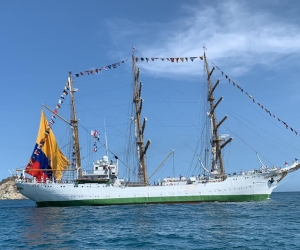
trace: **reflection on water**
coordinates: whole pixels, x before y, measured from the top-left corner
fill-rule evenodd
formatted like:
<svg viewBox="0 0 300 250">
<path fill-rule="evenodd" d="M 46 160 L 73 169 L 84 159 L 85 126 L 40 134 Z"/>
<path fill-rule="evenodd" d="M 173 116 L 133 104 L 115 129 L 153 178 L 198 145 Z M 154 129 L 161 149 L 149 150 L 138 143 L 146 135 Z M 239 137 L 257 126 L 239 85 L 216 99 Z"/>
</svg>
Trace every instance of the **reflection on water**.
<svg viewBox="0 0 300 250">
<path fill-rule="evenodd" d="M 70 228 L 68 226 L 68 220 L 72 214 L 68 213 L 65 208 L 28 208 L 26 212 L 27 216 L 26 220 L 30 221 L 26 231 L 24 231 L 22 239 L 24 239 L 28 246 L 32 246 L 45 245 L 51 242 L 58 245 L 61 241 L 62 237 L 67 237 L 70 232 Z"/>
</svg>

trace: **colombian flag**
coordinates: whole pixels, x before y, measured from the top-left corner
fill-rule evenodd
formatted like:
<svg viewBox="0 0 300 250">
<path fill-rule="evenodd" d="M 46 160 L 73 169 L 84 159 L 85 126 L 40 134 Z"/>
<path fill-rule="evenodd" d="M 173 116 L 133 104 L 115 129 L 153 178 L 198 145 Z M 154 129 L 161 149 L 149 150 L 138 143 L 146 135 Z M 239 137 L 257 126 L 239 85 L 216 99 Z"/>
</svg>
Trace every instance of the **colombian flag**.
<svg viewBox="0 0 300 250">
<path fill-rule="evenodd" d="M 68 160 L 61 151 L 58 146 L 54 135 L 46 119 L 43 111 L 42 110 L 39 130 L 36 142 L 30 161 L 26 167 L 26 173 L 27 173 L 37 178 L 38 181 L 44 181 L 48 178 L 53 177 L 59 181 L 62 177 L 62 171 L 66 169 L 70 164 Z"/>
</svg>

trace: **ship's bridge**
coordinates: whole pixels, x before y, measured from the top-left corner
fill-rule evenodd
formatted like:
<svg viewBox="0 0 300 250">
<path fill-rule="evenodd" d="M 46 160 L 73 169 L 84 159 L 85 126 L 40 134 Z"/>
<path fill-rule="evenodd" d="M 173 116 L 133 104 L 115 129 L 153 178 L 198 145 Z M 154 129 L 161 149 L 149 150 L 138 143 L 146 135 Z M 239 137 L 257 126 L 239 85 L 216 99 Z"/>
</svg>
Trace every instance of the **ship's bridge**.
<svg viewBox="0 0 300 250">
<path fill-rule="evenodd" d="M 108 158 L 108 156 L 103 156 L 101 160 L 96 160 L 98 161 L 93 162 L 93 167 L 94 175 L 98 175 L 102 176 L 113 177 L 111 178 L 117 177 L 117 173 L 118 171 L 117 166 L 117 162 L 112 161 L 114 160 L 109 161 Z"/>
</svg>

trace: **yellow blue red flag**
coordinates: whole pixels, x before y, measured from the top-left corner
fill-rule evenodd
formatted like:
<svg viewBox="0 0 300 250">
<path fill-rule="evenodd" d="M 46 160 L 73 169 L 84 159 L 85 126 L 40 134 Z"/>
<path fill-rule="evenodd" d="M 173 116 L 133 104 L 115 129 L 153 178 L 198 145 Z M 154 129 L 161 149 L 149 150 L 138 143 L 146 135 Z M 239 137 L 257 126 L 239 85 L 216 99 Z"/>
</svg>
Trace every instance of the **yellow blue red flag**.
<svg viewBox="0 0 300 250">
<path fill-rule="evenodd" d="M 62 171 L 66 169 L 70 164 L 68 160 L 61 151 L 58 146 L 53 132 L 50 127 L 43 111 L 42 111 L 39 130 L 36 142 L 30 161 L 26 167 L 26 173 L 27 173 L 37 178 L 38 181 L 46 181 L 47 178 L 51 178 L 53 177 L 59 181 L 62 177 Z"/>
</svg>

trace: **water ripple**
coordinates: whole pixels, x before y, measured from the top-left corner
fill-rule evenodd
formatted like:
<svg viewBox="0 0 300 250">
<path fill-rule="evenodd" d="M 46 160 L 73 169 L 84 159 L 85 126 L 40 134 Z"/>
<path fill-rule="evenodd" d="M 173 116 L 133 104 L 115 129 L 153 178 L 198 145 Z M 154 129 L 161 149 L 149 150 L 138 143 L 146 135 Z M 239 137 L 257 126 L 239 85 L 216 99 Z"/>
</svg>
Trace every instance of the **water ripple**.
<svg viewBox="0 0 300 250">
<path fill-rule="evenodd" d="M 0 218 L 3 230 L 0 236 L 0 249 L 51 249 L 55 248 L 64 249 L 252 249 L 298 249 L 300 244 L 299 217 L 297 212 L 300 205 L 300 193 L 273 193 L 272 199 L 258 202 L 224 203 L 173 204 L 169 205 L 142 205 L 120 206 L 88 207 L 36 208 L 34 203 L 28 200 L 18 201 L 0 201 Z"/>
</svg>

